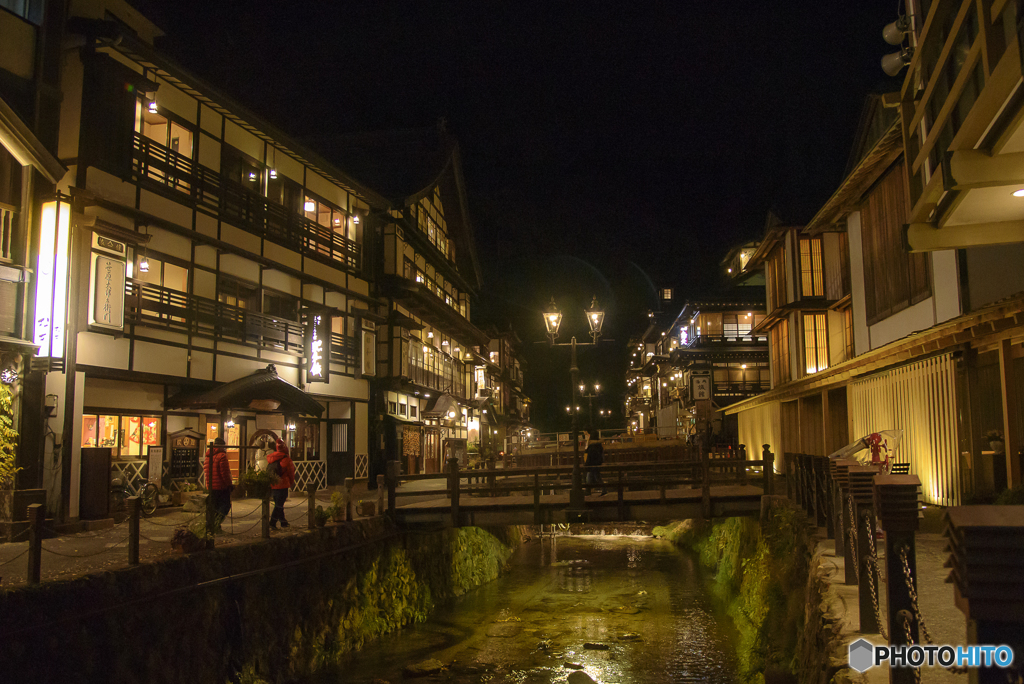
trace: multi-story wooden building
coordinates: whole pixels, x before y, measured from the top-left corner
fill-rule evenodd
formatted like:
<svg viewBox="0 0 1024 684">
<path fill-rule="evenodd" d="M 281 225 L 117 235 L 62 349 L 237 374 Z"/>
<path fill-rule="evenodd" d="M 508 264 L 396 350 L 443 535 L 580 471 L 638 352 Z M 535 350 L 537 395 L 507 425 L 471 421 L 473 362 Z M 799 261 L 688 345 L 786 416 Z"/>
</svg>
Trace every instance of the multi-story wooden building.
<svg viewBox="0 0 1024 684">
<path fill-rule="evenodd" d="M 327 141 L 325 147 L 349 172 L 388 200 L 388 209 L 370 216 L 381 221 L 379 250 L 373 257 L 379 275 L 373 289 L 386 304 L 378 339 L 376 366 L 378 391 L 376 432 L 387 455 L 401 459 L 407 472 L 440 472 L 447 457 L 465 454 L 474 426 L 490 425 L 493 418 L 484 413 L 486 407 L 475 405 L 478 381 L 475 370 L 481 359 L 488 362 L 490 337 L 470 322 L 470 298 L 480 286 L 481 276 L 468 210 L 458 144 L 440 125 L 435 128 L 348 136 Z"/>
<path fill-rule="evenodd" d="M 59 68 L 61 51 L 63 2 L 45 3 L 9 3 L 0 5 L 0 122 L 0 384 L 0 411 L 21 436 L 13 441 L 5 429 L 0 457 L 8 468 L 19 469 L 10 482 L 0 482 L 0 489 L 16 491 L 12 499 L 0 499 L 0 529 L 13 517 L 23 521 L 27 503 L 42 501 L 44 471 L 42 460 L 27 456 L 42 448 L 43 436 L 40 429 L 44 400 L 42 373 L 30 373 L 31 359 L 35 352 L 33 313 L 40 233 L 56 230 L 59 219 L 54 191 L 68 170 L 56 157 L 59 104 Z"/>
<path fill-rule="evenodd" d="M 870 433 L 892 428 L 904 431 L 897 457 L 922 479 L 925 500 L 942 505 L 960 504 L 966 496 L 990 491 L 1019 478 L 1014 435 L 1024 421 L 1016 396 L 1023 376 L 1019 339 L 1024 339 L 1024 304 L 1019 265 L 1003 269 L 990 248 L 966 247 L 915 252 L 908 250 L 903 236 L 918 202 L 906 168 L 916 166 L 913 144 L 905 156 L 907 103 L 892 96 L 869 97 L 846 178 L 805 228 L 773 227 L 748 267 L 765 269 L 769 314 L 761 328 L 769 333 L 773 390 L 727 409 L 738 416 L 741 442 L 771 445 L 774 450 L 826 455 Z M 993 430 L 1009 435 L 1006 454 L 993 454 L 984 433 Z"/>
</svg>

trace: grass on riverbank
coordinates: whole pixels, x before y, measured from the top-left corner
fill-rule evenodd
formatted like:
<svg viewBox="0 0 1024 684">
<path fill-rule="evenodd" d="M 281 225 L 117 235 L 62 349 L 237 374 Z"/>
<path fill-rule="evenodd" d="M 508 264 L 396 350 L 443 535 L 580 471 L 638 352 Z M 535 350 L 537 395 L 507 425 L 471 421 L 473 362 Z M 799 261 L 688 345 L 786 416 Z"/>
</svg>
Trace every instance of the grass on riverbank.
<svg viewBox="0 0 1024 684">
<path fill-rule="evenodd" d="M 739 674 L 744 682 L 764 682 L 766 672 L 773 673 L 772 679 L 796 679 L 799 668 L 798 652 L 805 650 L 800 641 L 808 618 L 806 614 L 808 578 L 812 547 L 801 513 L 788 506 L 775 506 L 764 534 L 756 521 L 746 518 L 734 518 L 708 523 L 698 520 L 688 520 L 655 530 L 655 535 L 664 537 L 681 547 L 690 549 L 698 555 L 701 565 L 712 573 L 715 592 L 726 604 L 739 636 L 737 647 Z"/>
</svg>

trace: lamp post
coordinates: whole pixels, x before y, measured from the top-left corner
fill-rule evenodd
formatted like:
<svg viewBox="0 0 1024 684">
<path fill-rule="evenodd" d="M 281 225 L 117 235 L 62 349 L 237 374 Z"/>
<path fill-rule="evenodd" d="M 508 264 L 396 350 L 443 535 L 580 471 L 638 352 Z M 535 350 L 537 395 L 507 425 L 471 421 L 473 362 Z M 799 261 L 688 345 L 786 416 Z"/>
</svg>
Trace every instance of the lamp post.
<svg viewBox="0 0 1024 684">
<path fill-rule="evenodd" d="M 605 313 L 599 308 L 596 296 L 592 299 L 591 305 L 585 312 L 590 331 L 592 342 L 578 344 L 574 335 L 569 343 L 555 343 L 562 318 L 562 314 L 555 304 L 553 297 L 548 307 L 543 313 L 546 330 L 551 346 L 569 346 L 571 350 L 570 372 L 572 387 L 572 406 L 577 406 L 577 391 L 580 387 L 578 376 L 579 372 L 576 351 L 577 346 L 587 346 L 596 345 L 601 335 Z M 585 507 L 585 502 L 582 484 L 579 442 L 578 408 L 574 411 L 570 411 L 572 423 L 573 458 L 572 487 L 570 494 L 570 509 L 581 510 Z"/>
<path fill-rule="evenodd" d="M 594 426 L 593 415 L 593 399 L 599 396 L 600 388 L 599 384 L 595 383 L 589 391 L 585 384 L 580 384 L 579 388 L 581 397 L 587 399 L 588 401 L 589 429 L 593 430 Z"/>
</svg>

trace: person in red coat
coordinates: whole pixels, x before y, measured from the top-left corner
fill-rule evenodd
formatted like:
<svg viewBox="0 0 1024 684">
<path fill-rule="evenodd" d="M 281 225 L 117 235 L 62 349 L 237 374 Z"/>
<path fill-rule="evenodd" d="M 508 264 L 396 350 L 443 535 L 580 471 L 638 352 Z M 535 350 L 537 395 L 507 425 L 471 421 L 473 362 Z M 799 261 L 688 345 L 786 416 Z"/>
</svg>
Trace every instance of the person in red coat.
<svg viewBox="0 0 1024 684">
<path fill-rule="evenodd" d="M 207 453 L 204 464 L 204 471 L 207 485 L 213 505 L 217 513 L 216 527 L 219 529 L 221 521 L 229 514 L 231 506 L 231 492 L 233 488 L 230 468 L 225 449 L 225 441 L 219 437 L 213 440 Z"/>
<path fill-rule="evenodd" d="M 274 506 L 270 521 L 270 527 L 276 530 L 278 521 L 283 529 L 290 525 L 285 519 L 284 506 L 288 496 L 288 490 L 295 484 L 295 465 L 290 457 L 288 447 L 280 438 L 276 442 L 276 450 L 267 456 L 267 470 L 278 478 L 277 482 L 271 486 L 271 490 Z"/>
</svg>

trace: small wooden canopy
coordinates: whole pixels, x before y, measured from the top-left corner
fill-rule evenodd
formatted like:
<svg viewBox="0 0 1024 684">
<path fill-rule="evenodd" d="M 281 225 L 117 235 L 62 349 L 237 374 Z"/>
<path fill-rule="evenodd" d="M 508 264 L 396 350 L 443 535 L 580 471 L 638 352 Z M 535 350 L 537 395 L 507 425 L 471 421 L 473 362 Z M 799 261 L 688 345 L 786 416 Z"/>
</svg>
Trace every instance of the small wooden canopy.
<svg viewBox="0 0 1024 684">
<path fill-rule="evenodd" d="M 203 392 L 181 392 L 168 399 L 165 408 L 170 409 L 213 409 L 218 411 L 245 410 L 275 411 L 288 414 L 307 415 L 319 417 L 325 409 L 307 393 L 279 377 L 274 364 L 269 364 L 266 369 L 259 370 L 252 374 Z"/>
</svg>

